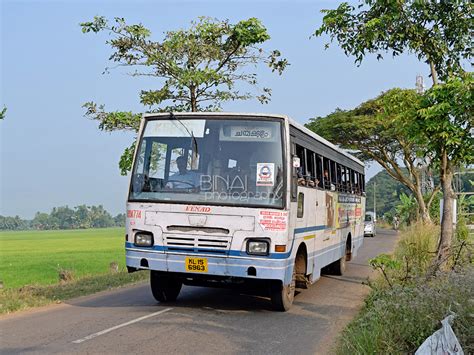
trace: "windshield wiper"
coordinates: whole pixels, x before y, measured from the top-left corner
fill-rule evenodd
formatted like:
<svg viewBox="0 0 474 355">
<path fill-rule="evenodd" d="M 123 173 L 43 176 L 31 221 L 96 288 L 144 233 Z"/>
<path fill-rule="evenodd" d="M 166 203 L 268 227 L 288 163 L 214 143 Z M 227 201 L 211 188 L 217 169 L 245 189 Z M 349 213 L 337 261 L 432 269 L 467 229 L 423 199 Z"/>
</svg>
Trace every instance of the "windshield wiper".
<svg viewBox="0 0 474 355">
<path fill-rule="evenodd" d="M 191 165 L 192 167 L 194 166 L 194 162 L 196 159 L 198 155 L 198 147 L 196 138 L 194 136 L 193 131 L 189 131 L 189 130 L 184 123 L 171 112 L 170 113 L 170 118 L 173 119 L 177 120 L 184 128 L 192 139 L 192 161 Z"/>
</svg>

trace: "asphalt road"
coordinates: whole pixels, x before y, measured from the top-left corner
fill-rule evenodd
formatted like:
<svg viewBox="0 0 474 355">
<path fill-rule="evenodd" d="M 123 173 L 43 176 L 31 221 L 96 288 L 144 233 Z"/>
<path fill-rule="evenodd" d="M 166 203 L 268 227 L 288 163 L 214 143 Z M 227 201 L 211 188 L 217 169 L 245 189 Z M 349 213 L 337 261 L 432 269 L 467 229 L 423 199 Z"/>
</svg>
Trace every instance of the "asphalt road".
<svg viewBox="0 0 474 355">
<path fill-rule="evenodd" d="M 271 312 L 269 300 L 263 297 L 240 294 L 234 290 L 184 287 L 177 302 L 164 305 L 155 302 L 147 284 L 143 284 L 106 292 L 69 301 L 63 304 L 50 306 L 39 309 L 6 316 L 0 318 L 0 352 L 4 354 L 25 353 L 79 353 L 83 354 L 152 353 L 178 353 L 193 354 L 197 353 L 312 354 L 329 354 L 335 338 L 348 321 L 356 314 L 369 290 L 362 282 L 372 274 L 366 260 L 383 252 L 390 252 L 395 245 L 396 233 L 389 231 L 380 231 L 376 238 L 366 238 L 358 256 L 348 263 L 346 273 L 343 277 L 324 276 L 315 284 L 297 295 L 292 309 L 287 313 Z"/>
</svg>

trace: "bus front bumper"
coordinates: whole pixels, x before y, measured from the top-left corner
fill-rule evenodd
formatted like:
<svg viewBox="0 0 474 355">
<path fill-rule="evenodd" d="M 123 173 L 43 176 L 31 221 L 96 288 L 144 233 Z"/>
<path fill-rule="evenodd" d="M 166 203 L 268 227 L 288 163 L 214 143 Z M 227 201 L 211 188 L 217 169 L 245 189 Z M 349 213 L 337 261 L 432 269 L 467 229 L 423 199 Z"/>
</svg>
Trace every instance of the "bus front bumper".
<svg viewBox="0 0 474 355">
<path fill-rule="evenodd" d="M 126 247 L 126 264 L 129 269 L 141 270 L 146 269 L 167 272 L 186 274 L 190 276 L 195 275 L 223 276 L 232 277 L 256 279 L 279 280 L 287 283 L 291 280 L 293 263 L 290 258 L 282 259 L 278 259 L 267 257 L 254 257 L 218 256 L 199 253 L 168 252 L 156 251 L 145 248 Z M 185 263 L 187 257 L 192 258 L 204 258 L 207 262 L 207 272 L 191 272 L 186 270 Z"/>
</svg>

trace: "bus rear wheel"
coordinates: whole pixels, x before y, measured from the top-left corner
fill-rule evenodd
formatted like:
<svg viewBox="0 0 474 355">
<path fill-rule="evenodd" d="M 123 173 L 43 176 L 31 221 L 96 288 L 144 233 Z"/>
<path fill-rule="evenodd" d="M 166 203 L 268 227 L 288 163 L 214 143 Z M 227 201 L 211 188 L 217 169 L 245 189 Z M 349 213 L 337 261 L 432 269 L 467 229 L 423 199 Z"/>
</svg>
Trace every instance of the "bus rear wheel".
<svg viewBox="0 0 474 355">
<path fill-rule="evenodd" d="M 279 311 L 284 312 L 288 311 L 293 303 L 295 295 L 296 278 L 296 274 L 294 269 L 292 279 L 289 285 L 284 285 L 281 281 L 276 281 L 271 284 L 270 291 L 270 295 L 271 299 L 272 307 L 275 311 Z"/>
<path fill-rule="evenodd" d="M 336 275 L 341 276 L 343 275 L 346 269 L 346 262 L 351 259 L 351 243 L 349 239 L 346 244 L 346 248 L 345 253 L 341 258 L 329 266 L 332 272 L 332 273 Z"/>
<path fill-rule="evenodd" d="M 151 270 L 150 275 L 150 284 L 152 293 L 155 299 L 160 302 L 171 302 L 176 300 L 180 292 L 182 285 L 182 281 L 175 277 L 165 275 L 156 271 Z"/>
<path fill-rule="evenodd" d="M 346 269 L 346 257 L 344 254 L 344 256 L 335 262 L 331 265 L 332 267 L 333 274 L 340 276 L 342 276 L 344 273 Z"/>
</svg>

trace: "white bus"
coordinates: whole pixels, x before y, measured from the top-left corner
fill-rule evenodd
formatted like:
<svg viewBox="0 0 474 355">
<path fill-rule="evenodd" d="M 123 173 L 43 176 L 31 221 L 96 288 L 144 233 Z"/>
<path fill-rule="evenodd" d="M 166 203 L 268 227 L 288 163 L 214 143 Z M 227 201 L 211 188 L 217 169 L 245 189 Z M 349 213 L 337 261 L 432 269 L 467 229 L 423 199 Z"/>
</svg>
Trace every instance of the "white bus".
<svg viewBox="0 0 474 355">
<path fill-rule="evenodd" d="M 167 113 L 144 115 L 139 132 L 132 172 L 127 207 L 126 261 L 129 272 L 146 269 L 150 271 L 150 282 L 153 295 L 160 302 L 175 301 L 183 285 L 216 286 L 232 284 L 257 284 L 267 288 L 274 309 L 284 311 L 289 309 L 293 301 L 296 288 L 306 288 L 319 279 L 322 269 L 340 274 L 344 272 L 346 261 L 353 257 L 363 242 L 365 206 L 364 179 L 364 163 L 285 116 L 257 114 L 223 113 Z"/>
</svg>

